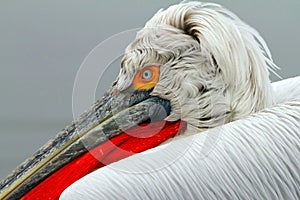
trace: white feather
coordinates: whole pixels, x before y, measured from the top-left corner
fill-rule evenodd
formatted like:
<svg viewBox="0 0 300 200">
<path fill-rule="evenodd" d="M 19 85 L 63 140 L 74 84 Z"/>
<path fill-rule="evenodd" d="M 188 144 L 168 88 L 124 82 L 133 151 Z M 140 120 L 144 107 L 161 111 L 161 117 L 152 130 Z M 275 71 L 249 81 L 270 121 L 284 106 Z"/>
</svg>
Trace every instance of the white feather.
<svg viewBox="0 0 300 200">
<path fill-rule="evenodd" d="M 297 89 L 289 92 L 289 98 L 280 99 L 277 105 L 250 116 L 245 119 L 239 120 L 205 132 L 176 141 L 162 152 L 158 150 L 159 156 L 150 154 L 157 149 L 148 150 L 147 154 L 138 154 L 93 172 L 72 185 L 62 194 L 61 199 L 67 200 L 86 199 L 90 200 L 97 199 L 267 199 L 300 199 L 300 193 L 300 100 L 300 91 Z M 288 88 L 300 85 L 300 77 L 286 80 L 273 84 L 277 96 L 285 96 Z M 209 135 L 221 137 L 210 152 L 201 151 Z M 185 148 L 187 144 L 191 145 L 186 152 L 179 152 Z M 136 173 L 146 171 L 149 173 Z M 177 161 L 168 165 L 173 160 Z M 178 157 L 179 153 L 183 156 Z M 155 171 L 152 169 L 161 169 Z"/>
<path fill-rule="evenodd" d="M 116 86 L 121 90 L 130 86 L 135 73 L 145 66 L 155 64 L 160 66 L 160 78 L 151 95 L 156 95 L 171 101 L 172 110 L 167 119 L 171 121 L 181 119 L 187 121 L 190 126 L 196 127 L 200 132 L 247 116 L 264 108 L 272 106 L 274 102 L 269 79 L 269 71 L 274 71 L 278 68 L 273 62 L 270 52 L 265 42 L 258 32 L 238 18 L 235 14 L 217 4 L 196 2 L 189 2 L 171 6 L 165 10 L 161 10 L 148 21 L 143 29 L 139 31 L 134 41 L 127 48 L 122 63 L 122 68 Z"/>
</svg>

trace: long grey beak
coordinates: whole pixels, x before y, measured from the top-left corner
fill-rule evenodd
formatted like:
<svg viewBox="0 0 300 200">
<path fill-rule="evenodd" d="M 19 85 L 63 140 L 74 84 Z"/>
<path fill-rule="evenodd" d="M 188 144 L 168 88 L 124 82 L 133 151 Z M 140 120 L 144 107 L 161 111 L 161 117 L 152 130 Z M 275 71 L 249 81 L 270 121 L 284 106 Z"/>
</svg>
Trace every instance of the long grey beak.
<svg viewBox="0 0 300 200">
<path fill-rule="evenodd" d="M 0 199 L 19 199 L 25 194 L 41 182 L 48 176 L 69 162 L 87 151 L 121 132 L 148 120 L 162 120 L 169 115 L 171 109 L 169 101 L 158 97 L 154 97 L 150 96 L 150 91 L 135 91 L 131 88 L 121 92 L 113 88 L 105 94 L 103 98 L 94 103 L 90 108 L 64 129 L 58 133 L 56 137 L 47 143 L 28 159 L 23 163 L 10 175 L 0 183 Z"/>
</svg>

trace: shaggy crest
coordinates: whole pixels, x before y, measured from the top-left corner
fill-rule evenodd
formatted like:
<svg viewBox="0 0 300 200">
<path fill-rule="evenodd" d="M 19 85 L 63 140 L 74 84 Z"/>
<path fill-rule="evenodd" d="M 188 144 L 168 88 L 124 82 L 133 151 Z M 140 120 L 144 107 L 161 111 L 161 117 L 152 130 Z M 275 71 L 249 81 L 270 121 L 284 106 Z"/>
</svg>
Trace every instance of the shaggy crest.
<svg viewBox="0 0 300 200">
<path fill-rule="evenodd" d="M 122 67 L 115 86 L 122 90 L 127 88 L 131 83 L 135 73 L 143 67 L 154 64 L 160 66 L 160 79 L 151 93 L 171 101 L 172 111 L 167 120 L 176 120 L 181 119 L 189 122 L 192 127 L 203 130 L 221 125 L 244 117 L 270 106 L 274 103 L 269 78 L 269 70 L 274 72 L 277 68 L 273 61 L 269 50 L 265 42 L 256 30 L 247 25 L 231 12 L 217 4 L 196 2 L 189 2 L 171 6 L 165 10 L 158 11 L 153 18 L 148 21 L 143 29 L 139 31 L 135 39 L 127 48 L 122 63 Z"/>
</svg>

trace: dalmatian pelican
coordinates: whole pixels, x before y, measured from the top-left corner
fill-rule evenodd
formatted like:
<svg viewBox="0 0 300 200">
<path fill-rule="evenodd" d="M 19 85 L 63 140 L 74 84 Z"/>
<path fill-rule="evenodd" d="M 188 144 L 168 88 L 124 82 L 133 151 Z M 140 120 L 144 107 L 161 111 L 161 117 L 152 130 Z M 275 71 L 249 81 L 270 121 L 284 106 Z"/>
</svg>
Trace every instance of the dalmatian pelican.
<svg viewBox="0 0 300 200">
<path fill-rule="evenodd" d="M 275 72 L 277 68 L 273 61 L 269 50 L 265 42 L 258 32 L 222 6 L 213 3 L 183 2 L 156 13 L 137 34 L 134 40 L 125 51 L 118 77 L 108 92 L 77 119 L 22 164 L 0 184 L 0 199 L 177 199 L 300 199 L 300 76 L 271 84 L 268 72 Z"/>
</svg>

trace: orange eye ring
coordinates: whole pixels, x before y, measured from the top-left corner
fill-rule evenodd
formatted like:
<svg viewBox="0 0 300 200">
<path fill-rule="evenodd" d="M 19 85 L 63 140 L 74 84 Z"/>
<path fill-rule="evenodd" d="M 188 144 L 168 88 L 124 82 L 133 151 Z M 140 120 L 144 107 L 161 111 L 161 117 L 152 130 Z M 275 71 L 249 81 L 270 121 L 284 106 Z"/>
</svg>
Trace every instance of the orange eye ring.
<svg viewBox="0 0 300 200">
<path fill-rule="evenodd" d="M 153 88 L 155 86 L 159 79 L 160 70 L 159 66 L 151 65 L 152 66 L 147 66 L 137 72 L 133 80 L 133 87 L 137 90 L 145 90 Z"/>
</svg>

